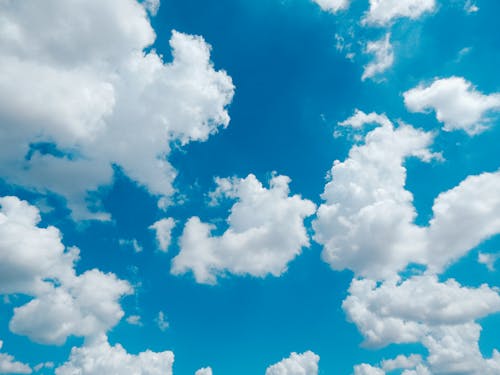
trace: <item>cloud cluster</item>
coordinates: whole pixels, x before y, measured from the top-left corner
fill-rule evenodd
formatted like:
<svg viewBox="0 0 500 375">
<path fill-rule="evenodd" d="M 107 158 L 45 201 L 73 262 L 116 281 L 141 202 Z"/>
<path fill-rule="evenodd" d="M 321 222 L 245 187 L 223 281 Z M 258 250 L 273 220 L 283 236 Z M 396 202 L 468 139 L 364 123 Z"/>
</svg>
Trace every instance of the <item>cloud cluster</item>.
<svg viewBox="0 0 500 375">
<path fill-rule="evenodd" d="M 270 180 L 269 188 L 264 187 L 252 173 L 244 178 L 217 179 L 217 189 L 211 197 L 215 199 L 224 197 L 236 200 L 227 221 L 229 227 L 220 235 L 211 234 L 215 226 L 203 222 L 197 217 L 190 218 L 186 224 L 180 240 L 180 253 L 173 259 L 172 274 L 182 274 L 192 270 L 197 282 L 212 284 L 216 282 L 217 276 L 229 273 L 240 275 L 246 274 L 259 277 L 263 277 L 269 274 L 278 276 L 286 271 L 288 263 L 300 254 L 302 247 L 309 246 L 309 239 L 303 220 L 315 213 L 315 205 L 310 201 L 302 198 L 298 195 L 289 196 L 289 177 L 276 175 Z"/>
<path fill-rule="evenodd" d="M 135 374 L 148 375 L 172 375 L 172 368 L 174 360 L 174 354 L 168 351 L 157 353 L 149 350 L 135 355 L 128 354 L 123 347 L 119 344 L 111 346 L 106 337 L 103 335 L 94 339 L 81 348 L 73 348 L 68 361 L 56 369 L 55 375 L 100 375 L 104 374 L 113 375 Z"/>
<path fill-rule="evenodd" d="M 491 358 L 484 358 L 479 348 L 481 326 L 474 321 L 483 317 L 500 311 L 500 296 L 497 290 L 485 285 L 475 288 L 464 287 L 454 280 L 439 282 L 435 276 L 415 276 L 407 280 L 386 282 L 379 286 L 374 281 L 354 279 L 349 290 L 350 296 L 343 302 L 343 307 L 350 320 L 354 322 L 365 338 L 367 345 L 384 346 L 393 343 L 423 343 L 429 354 L 425 361 L 415 356 L 409 358 L 399 357 L 394 360 L 383 362 L 380 368 L 365 364 L 357 366 L 357 374 L 384 374 L 397 368 L 414 369 L 402 373 L 409 374 L 496 374 L 500 368 L 500 355 L 495 349 Z"/>
<path fill-rule="evenodd" d="M 477 134 L 486 129 L 490 120 L 489 115 L 494 111 L 500 111 L 500 93 L 495 93 L 487 95 L 480 92 L 468 81 L 461 77 L 448 77 L 450 78 L 437 79 L 429 85 L 420 85 L 404 93 L 404 99 L 406 107 L 412 112 L 419 112 L 424 113 L 433 110 L 435 112 L 437 120 L 444 124 L 443 129 L 447 131 L 459 130 L 463 130 L 471 135 Z"/>
<path fill-rule="evenodd" d="M 14 308 L 14 314 L 9 325 L 10 330 L 15 333 L 28 336 L 33 341 L 45 344 L 63 344 L 69 336 L 80 336 L 86 338 L 83 348 L 74 348 L 69 362 L 57 370 L 56 374 L 122 374 L 127 373 L 164 374 L 165 369 L 170 368 L 173 357 L 170 352 L 160 353 L 146 352 L 137 356 L 128 355 L 120 345 L 110 347 L 104 334 L 119 322 L 124 314 L 119 300 L 124 296 L 133 292 L 129 283 L 119 279 L 113 274 L 106 274 L 94 268 L 77 276 L 74 266 L 80 254 L 77 248 L 66 249 L 61 240 L 61 234 L 57 228 L 50 226 L 46 228 L 38 226 L 41 219 L 37 208 L 15 197 L 0 197 L 0 294 L 24 294 L 33 298 L 25 304 Z M 9 373 L 30 373 L 30 369 L 19 363 L 13 361 L 12 357 L 2 354 L 0 358 L 0 368 L 7 368 Z"/>
<path fill-rule="evenodd" d="M 15 360 L 13 356 L 5 353 L 0 353 L 0 374 L 32 374 L 32 369 L 28 365 Z M 2 349 L 4 341 L 0 340 L 0 349 Z"/>
<path fill-rule="evenodd" d="M 119 302 L 120 298 L 132 292 L 132 288 L 126 281 L 120 280 L 113 274 L 106 274 L 96 269 L 77 275 L 74 268 L 79 253 L 76 248 L 66 250 L 61 241 L 61 233 L 54 227 L 42 228 L 38 226 L 40 219 L 38 209 L 15 197 L 2 197 L 0 201 L 0 260 L 1 267 L 0 292 L 4 294 L 22 293 L 34 297 L 30 302 L 14 309 L 14 315 L 10 323 L 10 329 L 15 333 L 27 335 L 34 341 L 50 344 L 62 344 L 71 335 L 88 337 L 107 330 L 115 325 L 124 316 Z"/>
<path fill-rule="evenodd" d="M 167 160 L 172 142 L 183 144 L 193 141 L 203 141 L 230 122 L 226 107 L 232 100 L 234 89 L 231 79 L 224 71 L 216 71 L 210 60 L 210 47 L 201 37 L 187 35 L 174 31 L 170 40 L 173 61 L 166 63 L 155 50 L 146 50 L 156 39 L 144 8 L 136 0 L 71 0 L 63 2 L 52 0 L 42 3 L 35 0 L 19 2 L 1 2 L 0 9 L 2 16 L 0 39 L 0 117 L 1 124 L 0 173 L 8 182 L 43 192 L 50 191 L 64 196 L 76 219 L 107 218 L 89 194 L 113 182 L 113 167 L 118 167 L 131 178 L 165 203 L 173 192 L 172 183 L 176 173 Z M 157 1 L 144 3 L 151 11 L 157 8 Z"/>
<path fill-rule="evenodd" d="M 433 206 L 433 216 L 428 226 L 419 226 L 414 223 L 416 216 L 412 194 L 405 188 L 406 176 L 405 159 L 415 156 L 425 162 L 440 158 L 439 154 L 429 151 L 434 135 L 404 124 L 394 127 L 387 117 L 373 113 L 366 114 L 358 110 L 352 117 L 340 124 L 359 128 L 365 123 L 376 123 L 380 125 L 367 134 L 362 144 L 353 146 L 346 160 L 334 162 L 331 172 L 331 180 L 326 185 L 322 197 L 324 202 L 318 209 L 317 218 L 313 223 L 316 241 L 324 246 L 323 257 L 335 270 L 351 269 L 359 276 L 380 280 L 391 278 L 412 263 L 424 265 L 431 272 L 438 273 L 482 242 L 500 231 L 500 172 L 488 173 L 468 177 L 454 188 L 440 194 L 435 200 Z"/>
<path fill-rule="evenodd" d="M 293 353 L 288 357 L 277 363 L 267 368 L 265 375 L 318 375 L 318 368 L 319 356 L 314 353 L 310 351 L 308 351 L 301 354 Z"/>
</svg>

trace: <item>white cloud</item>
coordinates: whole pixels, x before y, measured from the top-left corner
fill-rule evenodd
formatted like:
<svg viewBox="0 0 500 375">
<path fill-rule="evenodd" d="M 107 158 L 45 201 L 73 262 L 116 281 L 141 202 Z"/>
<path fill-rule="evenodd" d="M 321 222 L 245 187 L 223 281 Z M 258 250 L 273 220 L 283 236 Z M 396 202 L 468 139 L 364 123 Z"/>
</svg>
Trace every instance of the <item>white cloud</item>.
<svg viewBox="0 0 500 375">
<path fill-rule="evenodd" d="M 350 0 L 313 0 L 314 2 L 318 4 L 323 11 L 327 11 L 333 13 L 335 13 L 341 10 L 344 10 L 348 8 L 350 4 Z"/>
<path fill-rule="evenodd" d="M 500 311 L 500 296 L 496 290 L 484 285 L 478 288 L 464 288 L 453 279 L 440 283 L 435 276 L 415 276 L 402 282 L 394 281 L 386 281 L 378 287 L 376 282 L 368 279 L 354 279 L 349 290 L 350 294 L 343 303 L 343 308 L 350 320 L 356 324 L 365 338 L 368 345 L 377 346 L 384 346 L 390 343 L 399 343 L 418 342 L 427 334 L 431 328 L 443 325 L 456 325 L 465 324 L 493 313 Z"/>
<path fill-rule="evenodd" d="M 363 363 L 364 364 L 356 365 L 354 368 L 354 375 L 385 375 L 385 371 L 379 368 Z"/>
<path fill-rule="evenodd" d="M 142 52 L 156 40 L 144 8 L 135 0 L 48 1 L 43 4 L 35 0 L 21 2 L 1 2 L 0 7 L 2 18 L 0 36 L 0 119 L 3 125 L 2 143 L 0 149 L 0 172 L 9 182 L 43 192 L 52 191 L 65 197 L 76 218 L 107 218 L 106 213 L 88 209 L 89 193 L 112 183 L 113 173 L 112 165 L 117 165 L 133 180 L 164 202 L 173 192 L 172 182 L 177 173 L 167 160 L 171 141 L 185 144 L 192 141 L 203 141 L 230 122 L 226 107 L 231 102 L 234 90 L 230 77 L 223 71 L 216 71 L 210 60 L 210 46 L 200 37 L 173 32 L 170 42 L 173 58 L 172 63 L 165 63 L 154 50 Z M 70 156 L 47 154 L 43 148 L 30 151 L 30 144 L 51 143 Z"/>
<path fill-rule="evenodd" d="M 156 237 L 157 242 L 161 251 L 167 252 L 171 241 L 171 232 L 175 225 L 174 219 L 170 218 L 164 218 L 157 221 L 148 228 L 155 231 Z"/>
<path fill-rule="evenodd" d="M 170 325 L 168 321 L 164 312 L 163 311 L 159 311 L 156 321 L 158 328 L 162 331 L 166 331 L 169 327 Z"/>
<path fill-rule="evenodd" d="M 191 270 L 199 283 L 216 283 L 217 276 L 229 273 L 240 275 L 246 274 L 259 277 L 269 275 L 278 276 L 286 271 L 288 263 L 301 253 L 301 248 L 309 245 L 309 239 L 303 220 L 315 212 L 315 206 L 311 201 L 303 199 L 297 195 L 289 196 L 289 178 L 285 176 L 273 176 L 268 188 L 264 187 L 253 174 L 245 178 L 217 179 L 218 188 L 211 198 L 216 199 L 223 196 L 236 200 L 227 221 L 229 227 L 221 236 L 213 235 L 214 226 L 203 222 L 197 217 L 192 217 L 186 224 L 180 242 L 181 252 L 173 259 L 172 274 L 182 274 Z"/>
<path fill-rule="evenodd" d="M 212 369 L 209 367 L 204 367 L 206 368 L 202 368 L 196 371 L 195 375 L 212 375 Z"/>
<path fill-rule="evenodd" d="M 364 24 L 379 26 L 386 26 L 393 22 L 395 19 L 404 18 L 416 19 L 422 16 L 424 13 L 433 11 L 436 5 L 435 0 L 370 0 L 370 6 L 369 10 L 361 22 Z"/>
<path fill-rule="evenodd" d="M 318 375 L 318 364 L 320 357 L 311 351 L 306 352 L 301 354 L 294 353 L 296 352 L 291 353 L 290 357 L 286 358 L 279 362 L 267 368 L 265 375 Z"/>
<path fill-rule="evenodd" d="M 160 5 L 160 0 L 144 0 L 143 3 L 143 5 L 148 12 L 153 16 L 155 16 L 157 13 L 159 9 Z"/>
<path fill-rule="evenodd" d="M 364 71 L 362 76 L 362 80 L 366 80 L 368 78 L 372 78 L 384 72 L 393 65 L 394 59 L 394 54 L 392 46 L 390 42 L 390 33 L 387 33 L 383 39 L 376 41 L 372 42 L 368 42 L 367 47 L 366 45 L 365 53 L 374 55 L 373 61 L 368 64 L 364 67 Z"/>
<path fill-rule="evenodd" d="M 374 346 L 383 346 L 393 343 L 422 343 L 430 353 L 423 362 L 417 356 L 405 357 L 398 357 L 394 360 L 383 361 L 380 369 L 369 365 L 364 365 L 367 369 L 384 370 L 389 372 L 395 369 L 408 369 L 404 374 L 495 374 L 500 367 L 500 355 L 495 350 L 491 359 L 483 358 L 478 345 L 481 327 L 474 321 L 490 314 L 500 311 L 500 296 L 497 289 L 483 285 L 478 288 L 468 288 L 462 286 L 454 280 L 439 282 L 436 276 L 415 276 L 407 280 L 385 282 L 379 286 L 372 280 L 353 280 L 349 291 L 351 295 L 343 302 L 343 307 L 350 320 L 354 322 L 366 340 L 366 344 Z"/>
<path fill-rule="evenodd" d="M 313 223 L 316 241 L 324 246 L 322 258 L 337 270 L 349 268 L 359 275 L 376 278 L 386 278 L 403 269 L 412 261 L 423 262 L 422 249 L 425 245 L 425 230 L 412 224 L 417 214 L 412 204 L 412 194 L 405 189 L 406 170 L 403 165 L 405 158 L 416 157 L 426 161 L 439 157 L 428 150 L 434 135 L 403 124 L 395 128 L 385 115 L 365 114 L 358 110 L 354 117 L 343 122 L 344 126 L 351 124 L 361 126 L 362 120 L 379 122 L 380 126 L 371 131 L 366 135 L 364 144 L 353 146 L 345 162 L 335 161 L 331 171 L 331 181 L 326 184 L 322 197 L 325 202 L 318 209 L 317 218 Z"/>
<path fill-rule="evenodd" d="M 335 161 L 331 171 L 331 181 L 326 184 L 322 197 L 325 201 L 318 209 L 317 218 L 313 223 L 316 241 L 323 245 L 323 259 L 335 269 L 351 269 L 358 275 L 380 280 L 390 278 L 407 267 L 411 263 L 425 265 L 430 272 L 438 273 L 485 240 L 500 232 L 500 172 L 482 174 L 468 177 L 453 189 L 442 193 L 434 200 L 433 216 L 427 227 L 414 224 L 416 212 L 412 202 L 412 194 L 405 189 L 406 173 L 404 162 L 408 157 L 417 157 L 425 161 L 441 157 L 428 151 L 434 135 L 402 123 L 395 129 L 385 115 L 356 111 L 353 116 L 339 125 L 359 128 L 365 123 L 379 123 L 379 127 L 367 133 L 363 144 L 353 146 L 345 162 Z"/>
<path fill-rule="evenodd" d="M 127 323 L 132 324 L 130 325 L 142 326 L 143 324 L 139 315 L 131 315 L 126 318 Z"/>
<path fill-rule="evenodd" d="M 500 111 L 500 93 L 495 93 L 487 95 L 480 92 L 468 81 L 461 77 L 449 77 L 451 78 L 437 79 L 431 84 L 426 86 L 422 84 L 404 93 L 404 99 L 406 107 L 412 112 L 422 112 L 435 111 L 437 120 L 445 124 L 443 129 L 447 131 L 459 130 L 463 130 L 472 135 L 479 133 L 487 128 L 490 121 L 490 114 L 494 111 Z"/>
<path fill-rule="evenodd" d="M 13 356 L 5 353 L 0 353 L 0 374 L 31 374 L 32 372 L 31 368 L 28 365 L 15 360 Z M 0 340 L 0 349 L 2 349 L 4 341 Z"/>
<path fill-rule="evenodd" d="M 137 239 L 128 240 L 126 239 L 119 239 L 119 245 L 123 247 L 128 247 L 132 249 L 135 253 L 138 253 L 143 251 L 143 248 L 137 240 Z"/>
<path fill-rule="evenodd" d="M 10 329 L 15 333 L 26 335 L 35 341 L 50 344 L 62 344 L 69 335 L 90 336 L 105 332 L 116 324 L 124 315 L 118 300 L 133 291 L 128 282 L 119 279 L 113 274 L 105 274 L 95 269 L 76 276 L 74 264 L 78 257 L 78 249 L 73 248 L 66 251 L 61 241 L 61 233 L 54 227 L 42 228 L 38 226 L 40 219 L 39 210 L 16 197 L 2 197 L 0 203 L 0 292 L 4 294 L 22 293 L 34 297 L 31 301 L 14 309 L 14 315 L 10 323 Z"/>
<path fill-rule="evenodd" d="M 100 375 L 104 374 L 111 375 L 136 374 L 139 375 L 172 375 L 172 367 L 174 360 L 174 354 L 168 351 L 157 353 L 147 350 L 136 355 L 128 354 L 119 343 L 111 347 L 105 336 L 101 336 L 90 342 L 86 342 L 84 346 L 80 348 L 73 348 L 68 361 L 56 369 L 56 375 Z"/>
<path fill-rule="evenodd" d="M 386 373 L 390 373 L 399 369 L 401 375 L 432 375 L 424 364 L 420 355 L 412 355 L 408 356 L 400 355 L 396 357 L 397 358 L 382 361 L 381 366 L 373 366 L 365 363 L 354 366 L 354 375 L 385 375 Z"/>
<path fill-rule="evenodd" d="M 45 363 L 40 363 L 35 366 L 34 366 L 33 370 L 36 372 L 37 372 L 44 368 L 51 369 L 55 366 L 53 362 L 43 362 Z"/>
<path fill-rule="evenodd" d="M 483 253 L 479 252 L 481 253 L 478 253 L 478 262 L 485 265 L 489 271 L 495 271 L 495 264 L 500 258 L 500 254 Z"/>
</svg>

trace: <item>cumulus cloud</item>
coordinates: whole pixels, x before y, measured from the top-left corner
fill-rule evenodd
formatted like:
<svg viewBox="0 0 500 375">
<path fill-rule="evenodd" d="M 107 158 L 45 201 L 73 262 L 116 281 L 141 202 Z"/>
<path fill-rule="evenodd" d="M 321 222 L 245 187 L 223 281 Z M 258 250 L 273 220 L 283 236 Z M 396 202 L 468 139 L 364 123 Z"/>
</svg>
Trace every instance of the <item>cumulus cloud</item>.
<svg viewBox="0 0 500 375">
<path fill-rule="evenodd" d="M 267 368 L 265 375 L 318 375 L 318 364 L 320 357 L 311 351 L 306 352 L 301 354 L 294 353 L 296 352 L 291 353 L 290 357 L 286 358 L 279 362 Z"/>
<path fill-rule="evenodd" d="M 171 241 L 171 232 L 175 225 L 174 219 L 170 218 L 164 218 L 157 221 L 148 228 L 154 230 L 156 235 L 156 240 L 158 244 L 160 251 L 167 252 L 169 246 Z"/>
<path fill-rule="evenodd" d="M 92 336 L 105 331 L 117 324 L 124 314 L 119 303 L 120 298 L 131 293 L 132 289 L 128 282 L 119 279 L 113 274 L 106 274 L 96 269 L 87 271 L 80 275 L 76 275 L 74 264 L 78 258 L 78 249 L 72 248 L 67 251 L 61 241 L 61 233 L 54 227 L 43 228 L 39 226 L 40 219 L 39 210 L 16 197 L 2 197 L 0 203 L 0 292 L 4 294 L 22 293 L 34 297 L 31 301 L 14 309 L 14 315 L 10 323 L 10 329 L 15 333 L 26 335 L 35 341 L 48 344 L 62 344 L 69 335 L 84 336 Z"/>
<path fill-rule="evenodd" d="M 416 276 L 404 281 L 391 281 L 378 285 L 373 280 L 354 279 L 349 290 L 350 294 L 344 302 L 342 306 L 350 320 L 354 322 L 365 338 L 367 345 L 378 346 L 385 346 L 392 343 L 422 343 L 430 353 L 424 362 L 418 356 L 398 357 L 393 360 L 383 361 L 380 368 L 365 364 L 359 366 L 359 374 L 374 372 L 382 374 L 398 369 L 407 369 L 406 374 L 429 374 L 433 373 L 446 374 L 494 374 L 500 367 L 498 351 L 494 351 L 492 358 L 484 358 L 479 349 L 478 344 L 481 328 L 475 321 L 490 314 L 500 311 L 500 297 L 498 290 L 485 285 L 475 288 L 464 287 L 454 280 L 439 282 L 436 276 Z"/>
<path fill-rule="evenodd" d="M 350 0 L 312 0 L 320 6 L 322 10 L 330 12 L 335 13 L 341 10 L 344 10 L 348 8 L 350 4 Z"/>
<path fill-rule="evenodd" d="M 416 157 L 424 161 L 441 158 L 439 154 L 429 151 L 434 135 L 401 123 L 396 129 L 386 116 L 373 113 L 367 114 L 357 110 L 354 116 L 339 124 L 359 128 L 365 123 L 379 123 L 378 127 L 368 133 L 363 143 L 352 147 L 346 160 L 334 162 L 331 172 L 331 180 L 326 185 L 322 197 L 324 202 L 318 209 L 317 218 L 313 223 L 315 240 L 324 246 L 322 257 L 335 269 L 351 269 L 358 275 L 379 280 L 391 278 L 412 263 L 424 265 L 430 272 L 438 273 L 485 240 L 500 233 L 500 198 L 497 193 L 500 189 L 500 172 L 488 173 L 468 177 L 454 188 L 440 194 L 435 200 L 433 206 L 433 216 L 428 226 L 419 226 L 414 223 L 416 215 L 412 194 L 405 188 L 406 178 L 405 160 L 410 157 Z"/>
<path fill-rule="evenodd" d="M 309 239 L 303 220 L 315 212 L 315 206 L 311 201 L 303 199 L 298 195 L 289 196 L 289 178 L 285 176 L 273 176 L 267 189 L 251 174 L 244 178 L 217 179 L 217 188 L 211 198 L 227 197 L 236 201 L 227 220 L 229 226 L 221 236 L 212 234 L 215 226 L 203 222 L 197 217 L 192 217 L 186 224 L 180 242 L 181 251 L 173 260 L 171 272 L 177 275 L 192 271 L 198 283 L 216 284 L 217 276 L 229 273 L 240 275 L 246 274 L 259 277 L 269 275 L 278 276 L 286 271 L 288 263 L 301 253 L 301 248 L 309 245 Z"/>
<path fill-rule="evenodd" d="M 436 79 L 432 84 L 428 85 L 421 84 L 414 88 L 409 90 L 404 93 L 404 99 L 406 107 L 412 112 L 419 112 L 424 113 L 433 110 L 435 112 L 437 120 L 444 124 L 443 129 L 447 131 L 459 130 L 463 130 L 471 135 L 479 133 L 487 128 L 491 118 L 490 116 L 492 112 L 500 110 L 500 93 L 495 93 L 487 95 L 480 92 L 468 81 L 461 77 L 449 77 L 451 78 Z"/>
<path fill-rule="evenodd" d="M 405 18 L 416 19 L 422 16 L 424 13 L 433 11 L 436 5 L 435 0 L 370 0 L 370 7 L 362 22 L 367 25 L 380 26 L 386 26 L 390 24 L 395 20 L 399 18 Z"/>
<path fill-rule="evenodd" d="M 364 71 L 362 76 L 362 80 L 365 80 L 369 78 L 372 78 L 382 73 L 392 66 L 394 61 L 394 54 L 392 46 L 390 42 L 390 33 L 387 33 L 385 37 L 378 41 L 368 42 L 367 47 L 366 45 L 365 53 L 374 55 L 373 61 L 372 61 L 364 67 Z"/>
<path fill-rule="evenodd" d="M 324 246 L 322 256 L 335 270 L 350 269 L 360 275 L 376 278 L 385 278 L 406 267 L 409 261 L 423 260 L 422 249 L 425 244 L 425 230 L 412 224 L 417 214 L 412 204 L 412 194 L 405 189 L 406 170 L 403 165 L 405 158 L 416 157 L 424 161 L 439 157 L 428 150 L 434 135 L 403 124 L 395 128 L 385 115 L 369 114 L 357 111 L 354 117 L 343 122 L 344 126 L 351 124 L 361 126 L 362 121 L 378 122 L 380 126 L 366 134 L 364 144 L 353 146 L 345 162 L 335 161 L 331 171 L 331 180 L 326 185 L 322 197 L 325 202 L 318 209 L 317 218 L 313 223 L 315 240 Z"/>
<path fill-rule="evenodd" d="M 48 1 L 43 4 L 35 0 L 19 2 L 1 2 L 0 7 L 2 16 L 0 40 L 0 120 L 3 124 L 0 151 L 0 173 L 9 182 L 43 192 L 49 191 L 65 196 L 75 218 L 107 218 L 96 202 L 91 202 L 91 193 L 113 182 L 113 167 L 118 167 L 130 178 L 146 188 L 164 204 L 173 191 L 172 184 L 176 172 L 167 160 L 172 142 L 183 144 L 193 141 L 203 141 L 230 122 L 226 107 L 231 102 L 234 90 L 231 78 L 223 71 L 216 71 L 210 59 L 210 47 L 201 37 L 188 35 L 173 31 L 170 41 L 174 61 L 166 62 L 153 50 L 146 50 L 156 39 L 144 7 L 134 0 Z M 159 2 L 149 1 L 144 4 L 152 11 Z"/>
<path fill-rule="evenodd" d="M 127 353 L 123 347 L 119 344 L 112 346 L 109 344 L 106 336 L 102 335 L 87 343 L 82 348 L 72 348 L 69 360 L 55 370 L 56 375 L 100 375 L 104 374 L 115 375 L 131 374 L 150 375 L 172 375 L 172 367 L 174 360 L 174 353 L 167 351 L 158 353 L 148 350 L 135 355 Z"/>
<path fill-rule="evenodd" d="M 368 345 L 377 346 L 384 346 L 390 343 L 401 343 L 418 342 L 434 327 L 445 325 L 461 325 L 500 311 L 500 296 L 496 290 L 484 285 L 477 288 L 470 288 L 462 287 L 459 283 L 452 279 L 445 282 L 439 282 L 436 276 L 416 276 L 404 281 L 386 281 L 378 287 L 375 281 L 367 279 L 354 279 L 349 289 L 350 294 L 343 303 L 343 307 L 349 319 L 356 324 L 365 338 Z"/>
<path fill-rule="evenodd" d="M 15 360 L 13 356 L 5 353 L 0 353 L 0 374 L 31 374 L 32 370 L 29 365 L 20 362 Z M 4 341 L 0 340 L 0 349 L 2 349 Z"/>
</svg>

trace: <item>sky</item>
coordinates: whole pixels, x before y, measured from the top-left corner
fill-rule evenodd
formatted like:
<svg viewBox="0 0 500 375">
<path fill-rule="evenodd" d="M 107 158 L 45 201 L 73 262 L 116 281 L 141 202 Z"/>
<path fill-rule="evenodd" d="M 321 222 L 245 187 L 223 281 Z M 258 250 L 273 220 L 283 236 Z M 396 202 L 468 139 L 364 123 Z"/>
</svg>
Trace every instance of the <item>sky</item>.
<svg viewBox="0 0 500 375">
<path fill-rule="evenodd" d="M 493 375 L 500 374 L 500 162 L 498 144 L 500 137 L 500 35 L 497 29 L 500 4 L 494 0 L 0 0 L 0 374 L 133 375 Z"/>
</svg>

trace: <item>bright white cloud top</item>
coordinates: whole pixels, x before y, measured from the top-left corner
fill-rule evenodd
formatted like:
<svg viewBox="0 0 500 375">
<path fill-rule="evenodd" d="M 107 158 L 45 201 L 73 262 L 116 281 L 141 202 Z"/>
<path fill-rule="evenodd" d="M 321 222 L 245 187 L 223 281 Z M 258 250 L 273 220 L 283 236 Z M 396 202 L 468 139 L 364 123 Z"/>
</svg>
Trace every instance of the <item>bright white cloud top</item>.
<svg viewBox="0 0 500 375">
<path fill-rule="evenodd" d="M 155 231 L 156 235 L 156 239 L 160 250 L 164 252 L 167 252 L 169 246 L 171 241 L 171 232 L 175 225 L 175 220 L 171 218 L 164 218 L 159 220 L 152 224 L 149 228 Z"/>
<path fill-rule="evenodd" d="M 173 191 L 172 183 L 177 171 L 167 161 L 171 142 L 187 143 L 193 141 L 204 141 L 220 127 L 226 127 L 230 120 L 225 107 L 231 102 L 234 90 L 231 78 L 223 71 L 216 71 L 210 60 L 210 47 L 201 37 L 188 35 L 173 31 L 170 41 L 174 61 L 167 63 L 153 50 L 143 51 L 155 42 L 155 35 L 143 6 L 132 0 L 50 1 L 43 3 L 31 0 L 17 3 L 1 2 L 0 8 L 3 18 L 0 40 L 0 120 L 4 125 L 0 158 L 0 173 L 10 182 L 37 190 L 54 192 L 66 198 L 75 218 L 82 219 L 108 217 L 102 210 L 90 210 L 86 201 L 89 193 L 113 182 L 113 165 L 119 166 L 126 175 L 160 199 L 160 204 L 165 205 Z M 41 143 L 52 143 L 59 152 L 47 152 L 47 148 L 32 146 Z"/>
<path fill-rule="evenodd" d="M 425 13 L 433 11 L 436 6 L 435 0 L 370 0 L 370 7 L 362 22 L 365 24 L 376 26 L 386 26 L 391 24 L 395 20 L 399 18 L 405 18 L 416 19 L 420 17 Z"/>
<path fill-rule="evenodd" d="M 181 252 L 173 259 L 172 274 L 182 274 L 192 270 L 197 282 L 214 284 L 218 276 L 227 273 L 263 277 L 269 274 L 277 277 L 286 271 L 288 263 L 301 253 L 301 248 L 309 246 L 309 239 L 303 220 L 315 213 L 315 204 L 297 195 L 290 196 L 289 186 L 290 180 L 287 176 L 272 176 L 268 188 L 264 187 L 253 174 L 245 178 L 216 179 L 217 189 L 211 196 L 218 199 L 225 197 L 236 201 L 227 220 L 229 227 L 221 236 L 213 235 L 214 226 L 203 222 L 197 217 L 192 217 L 186 224 L 180 242 Z"/>
<path fill-rule="evenodd" d="M 100 375 L 104 374 L 115 375 L 131 374 L 154 375 L 172 375 L 172 367 L 174 360 L 174 354 L 168 351 L 157 353 L 148 350 L 135 355 L 127 353 L 121 345 L 110 346 L 105 336 L 100 336 L 80 348 L 73 348 L 71 352 L 69 360 L 55 371 L 56 375 Z"/>
<path fill-rule="evenodd" d="M 447 131 L 459 130 L 463 130 L 472 135 L 479 133 L 485 130 L 491 121 L 490 114 L 500 111 L 500 93 L 495 93 L 487 95 L 480 92 L 468 81 L 461 77 L 451 77 L 449 78 L 437 79 L 430 85 L 420 85 L 404 93 L 404 99 L 406 107 L 412 112 L 418 112 L 423 113 L 434 111 L 436 115 L 437 120 L 444 124 L 443 129 Z"/>
<path fill-rule="evenodd" d="M 279 362 L 267 368 L 265 375 L 318 375 L 318 363 L 321 357 L 310 351 L 308 351 L 301 354 L 295 353 L 291 353 L 290 357 L 286 358 Z"/>
<path fill-rule="evenodd" d="M 317 218 L 314 222 L 315 239 L 324 246 L 323 259 L 335 269 L 351 269 L 358 275 L 380 280 L 390 278 L 407 267 L 411 263 L 425 265 L 430 271 L 438 273 L 485 240 L 500 232 L 500 172 L 469 176 L 456 187 L 439 195 L 434 202 L 432 219 L 427 227 L 415 225 L 416 211 L 412 203 L 413 195 L 405 188 L 406 178 L 405 159 L 415 156 L 425 162 L 440 159 L 440 155 L 429 150 L 434 135 L 401 123 L 396 129 L 384 115 L 366 114 L 358 110 L 353 116 L 339 125 L 360 128 L 363 123 L 378 123 L 378 127 L 368 133 L 363 144 L 353 146 L 345 162 L 335 161 L 331 171 L 331 181 L 326 184 L 322 197 L 325 201 L 318 209 Z"/>
</svg>

